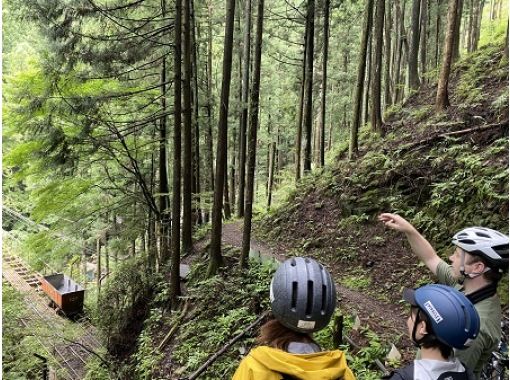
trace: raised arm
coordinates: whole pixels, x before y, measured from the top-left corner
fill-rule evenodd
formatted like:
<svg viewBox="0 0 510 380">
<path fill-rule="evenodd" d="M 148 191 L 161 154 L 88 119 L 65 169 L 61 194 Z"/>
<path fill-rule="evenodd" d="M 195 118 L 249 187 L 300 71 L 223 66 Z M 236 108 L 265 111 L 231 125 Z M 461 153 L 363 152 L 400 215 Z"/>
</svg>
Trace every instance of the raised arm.
<svg viewBox="0 0 510 380">
<path fill-rule="evenodd" d="M 437 254 L 429 242 L 404 218 L 396 214 L 386 213 L 381 213 L 378 218 L 381 221 L 388 227 L 397 231 L 403 232 L 406 236 L 409 243 L 413 251 L 419 258 L 429 269 L 432 273 L 436 274 L 438 264 L 443 260 L 437 255 Z"/>
</svg>

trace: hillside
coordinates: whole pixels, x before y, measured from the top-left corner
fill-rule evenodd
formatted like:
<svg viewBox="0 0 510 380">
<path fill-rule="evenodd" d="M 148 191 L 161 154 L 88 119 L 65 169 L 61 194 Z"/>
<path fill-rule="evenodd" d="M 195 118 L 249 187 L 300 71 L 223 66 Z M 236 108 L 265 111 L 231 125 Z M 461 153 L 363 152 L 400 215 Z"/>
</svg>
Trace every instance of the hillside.
<svg viewBox="0 0 510 380">
<path fill-rule="evenodd" d="M 450 90 L 452 105 L 446 114 L 436 115 L 433 110 L 434 87 L 432 83 L 423 87 L 401 107 L 393 109 L 386 117 L 386 138 L 382 139 L 364 130 L 363 140 L 367 141 L 358 160 L 348 161 L 346 157 L 347 142 L 340 147 L 335 165 L 304 178 L 288 196 L 288 200 L 267 214 L 260 215 L 255 227 L 254 249 L 281 259 L 290 255 L 314 256 L 329 267 L 340 287 L 339 312 L 346 317 L 345 331 L 357 345 L 364 347 L 361 351 L 350 349 L 350 362 L 360 379 L 380 378 L 373 359 L 384 360 L 392 344 L 396 345 L 406 361 L 413 356 L 414 349 L 405 335 L 404 322 L 405 309 L 399 302 L 403 288 L 435 281 L 412 254 L 405 239 L 376 222 L 376 216 L 383 211 L 397 212 L 409 218 L 433 243 L 445 258 L 450 254 L 449 238 L 459 229 L 467 225 L 485 225 L 504 231 L 508 229 L 508 86 L 507 61 L 503 58 L 501 46 L 488 46 L 456 64 Z M 173 339 L 157 359 L 165 363 L 155 371 L 161 376 L 177 377 L 191 373 L 267 308 L 267 288 L 274 264 L 253 264 L 248 274 L 235 269 L 240 246 L 241 224 L 227 225 L 224 240 L 228 265 L 220 275 L 204 281 L 198 279 L 204 270 L 207 240 L 202 241 L 196 254 L 185 259 L 193 264 L 184 311 L 162 318 L 156 325 L 148 323 L 144 332 L 151 331 L 155 342 L 159 342 L 170 329 Z M 229 378 L 239 360 L 254 344 L 253 338 L 245 338 L 229 349 L 200 376 L 207 379 Z M 331 330 L 326 328 L 317 338 L 326 347 L 332 347 Z M 355 316 L 359 317 L 360 327 L 354 331 Z M 181 328 L 171 329 L 179 323 Z M 140 362 L 147 364 L 147 357 Z"/>
</svg>

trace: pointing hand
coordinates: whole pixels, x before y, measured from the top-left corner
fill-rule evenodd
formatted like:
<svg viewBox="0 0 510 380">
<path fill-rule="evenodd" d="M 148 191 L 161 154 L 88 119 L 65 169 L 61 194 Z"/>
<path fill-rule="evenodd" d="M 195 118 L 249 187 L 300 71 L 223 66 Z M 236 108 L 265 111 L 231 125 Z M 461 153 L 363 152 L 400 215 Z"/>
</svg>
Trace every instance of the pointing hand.
<svg viewBox="0 0 510 380">
<path fill-rule="evenodd" d="M 407 220 L 400 216 L 396 214 L 387 213 L 383 213 L 378 216 L 378 220 L 382 221 L 386 226 L 392 229 L 402 232 L 407 233 L 412 233 L 415 229 Z"/>
</svg>

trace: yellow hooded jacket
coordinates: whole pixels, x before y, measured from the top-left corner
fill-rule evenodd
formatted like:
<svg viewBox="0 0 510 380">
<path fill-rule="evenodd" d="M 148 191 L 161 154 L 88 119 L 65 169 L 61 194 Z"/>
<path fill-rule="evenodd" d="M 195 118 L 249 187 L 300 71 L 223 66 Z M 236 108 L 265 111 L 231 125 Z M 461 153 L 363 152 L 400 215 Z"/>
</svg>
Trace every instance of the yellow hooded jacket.
<svg viewBox="0 0 510 380">
<path fill-rule="evenodd" d="M 234 375 L 232 380 L 282 380 L 282 374 L 286 374 L 302 380 L 334 380 L 338 379 L 349 380 L 355 380 L 354 375 L 347 365 L 345 356 L 343 352 L 339 350 L 319 352 L 308 354 L 294 354 L 266 346 L 261 346 L 252 350 L 241 362 Z"/>
</svg>

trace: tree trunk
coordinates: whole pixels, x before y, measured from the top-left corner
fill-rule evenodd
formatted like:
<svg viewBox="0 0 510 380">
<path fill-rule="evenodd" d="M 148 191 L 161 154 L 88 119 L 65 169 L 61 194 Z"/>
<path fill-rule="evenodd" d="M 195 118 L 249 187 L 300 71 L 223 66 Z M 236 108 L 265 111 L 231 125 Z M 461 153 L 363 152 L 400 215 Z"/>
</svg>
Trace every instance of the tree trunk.
<svg viewBox="0 0 510 380">
<path fill-rule="evenodd" d="M 276 137 L 277 141 L 273 141 L 271 145 L 270 152 L 270 157 L 268 181 L 268 188 L 267 207 L 268 211 L 270 209 L 272 200 L 272 191 L 274 183 L 274 179 L 275 173 L 278 169 L 278 165 L 277 161 L 278 153 L 277 153 L 280 136 L 279 129 L 279 124 L 277 127 Z"/>
<path fill-rule="evenodd" d="M 318 137 L 320 136 L 319 154 L 320 160 L 319 158 L 320 167 L 324 167 L 325 147 L 325 130 L 326 108 L 327 75 L 328 59 L 329 31 L 330 5 L 330 0 L 325 0 L 324 5 L 324 22 L 323 45 L 323 56 L 322 79 L 321 104 L 320 121 L 319 125 L 320 131 Z"/>
<path fill-rule="evenodd" d="M 373 131 L 383 135 L 381 108 L 381 74 L 382 58 L 383 36 L 383 31 L 385 11 L 385 0 L 376 0 L 376 13 L 374 23 L 374 34 L 373 38 L 374 44 L 374 60 L 372 68 L 372 99 L 371 122 Z"/>
<path fill-rule="evenodd" d="M 249 76 L 250 70 L 251 20 L 251 0 L 245 0 L 244 31 L 243 54 L 242 81 L 242 109 L 239 136 L 239 171 L 238 199 L 237 202 L 237 217 L 243 217 L 244 215 L 245 190 L 246 156 L 246 134 L 248 115 Z"/>
<path fill-rule="evenodd" d="M 427 29 L 428 17 L 428 0 L 421 0 L 421 9 L 420 14 L 421 18 L 420 23 L 420 66 L 421 80 L 423 83 L 425 79 L 424 76 L 427 70 L 427 45 L 428 41 L 427 39 L 428 33 Z"/>
<path fill-rule="evenodd" d="M 182 204 L 183 213 L 182 220 L 182 251 L 184 255 L 190 253 L 192 248 L 192 173 L 193 169 L 192 164 L 192 119 L 191 96 L 191 29 L 190 6 L 190 0 L 182 0 L 184 5 L 183 14 L 183 33 L 184 38 L 183 45 L 183 63 L 184 71 L 183 94 L 184 131 L 183 158 L 182 178 L 183 184 L 182 191 L 183 195 Z"/>
<path fill-rule="evenodd" d="M 474 23 L 473 24 L 474 16 L 474 9 L 476 5 L 477 0 L 471 0 L 470 6 L 469 9 L 469 18 L 467 34 L 467 44 L 466 42 L 467 48 L 467 52 L 469 53 L 473 51 L 472 40 L 473 31 L 473 27 Z"/>
<path fill-rule="evenodd" d="M 404 24 L 405 2 L 403 4 L 403 8 L 401 12 L 400 5 L 400 0 L 395 0 L 395 37 L 395 52 L 393 82 L 394 82 L 393 95 L 393 104 L 397 103 L 402 86 L 401 81 L 401 66 L 403 45 L 403 41 L 405 38 Z"/>
<path fill-rule="evenodd" d="M 437 0 L 436 24 L 435 47 L 435 67 L 438 68 L 439 66 L 439 62 L 440 42 L 440 37 L 441 17 L 441 4 L 440 0 Z"/>
<path fill-rule="evenodd" d="M 207 87 L 206 89 L 207 93 L 207 130 L 205 136 L 205 143 L 207 152 L 206 167 L 207 175 L 205 176 L 206 180 L 207 191 L 210 194 L 214 191 L 214 167 L 213 144 L 213 108 L 212 85 L 212 54 L 213 56 L 212 47 L 212 26 L 213 8 L 212 1 L 210 0 L 207 5 L 208 9 L 208 16 L 207 20 L 208 30 L 207 35 L 208 47 L 206 71 L 207 79 L 205 82 Z M 210 206 L 208 205 L 204 213 L 205 222 L 209 222 L 210 212 Z M 207 195 L 207 202 L 208 204 L 212 203 L 212 195 Z"/>
<path fill-rule="evenodd" d="M 96 240 L 96 254 L 97 256 L 96 275 L 97 295 L 98 301 L 100 297 L 101 287 L 101 274 L 102 270 L 101 261 L 101 243 L 100 238 L 99 236 Z"/>
<path fill-rule="evenodd" d="M 444 44 L 443 53 L 443 61 L 439 78 L 436 100 L 436 112 L 443 112 L 449 106 L 448 91 L 448 83 L 453 55 L 453 49 L 455 29 L 457 10 L 457 0 L 449 0 L 447 20 L 447 27 Z"/>
<path fill-rule="evenodd" d="M 411 39 L 408 65 L 409 87 L 411 91 L 417 90 L 420 84 L 418 72 L 418 54 L 419 50 L 420 30 L 420 18 L 421 0 L 413 0 L 412 7 L 411 32 Z"/>
<path fill-rule="evenodd" d="M 176 0 L 175 5 L 174 31 L 174 118 L 173 153 L 172 208 L 172 247 L 171 262 L 170 285 L 170 291 L 171 305 L 175 307 L 181 294 L 179 274 L 180 258 L 180 240 L 181 196 L 181 114 L 182 110 L 181 105 L 181 85 L 182 81 L 181 60 L 182 56 L 181 45 L 182 21 L 182 5 L 181 0 Z"/>
<path fill-rule="evenodd" d="M 254 195 L 254 186 L 256 157 L 257 135 L 259 107 L 260 76 L 261 68 L 261 55 L 263 27 L 264 0 L 258 0 L 258 10 L 256 27 L 255 46 L 254 56 L 253 79 L 250 100 L 250 115 L 248 149 L 248 164 L 246 202 L 243 232 L 243 240 L 241 258 L 240 263 L 242 267 L 247 267 L 249 254 L 251 234 L 252 212 L 252 206 Z"/>
<path fill-rule="evenodd" d="M 314 38 L 315 0 L 308 0 L 307 9 L 307 44 L 305 84 L 305 99 L 304 118 L 305 140 L 305 146 L 303 166 L 303 170 L 305 173 L 311 171 L 312 153 L 312 135 L 313 113 L 313 69 L 314 47 Z"/>
<path fill-rule="evenodd" d="M 371 90 L 372 76 L 371 72 L 372 72 L 373 47 L 373 34 L 369 40 L 367 56 L 366 70 L 365 79 L 364 91 L 363 100 L 363 114 L 362 125 L 368 124 L 369 120 L 369 103 Z"/>
<path fill-rule="evenodd" d="M 354 99 L 353 104 L 352 124 L 351 125 L 349 149 L 349 159 L 353 159 L 358 153 L 358 133 L 360 126 L 363 87 L 365 74 L 367 53 L 368 41 L 372 24 L 372 14 L 373 0 L 367 0 L 365 8 L 365 19 L 362 31 L 361 38 L 360 49 L 357 73 L 357 81 L 353 96 Z"/>
<path fill-rule="evenodd" d="M 216 157 L 216 169 L 214 195 L 214 201 L 212 213 L 212 227 L 210 249 L 210 256 L 209 265 L 207 273 L 208 277 L 215 275 L 223 262 L 221 251 L 222 221 L 222 215 L 223 195 L 226 174 L 225 171 L 227 159 L 227 142 L 229 98 L 232 67 L 233 36 L 235 7 L 235 0 L 227 0 L 226 5 L 226 14 L 222 84 L 220 104 L 220 111 L 218 125 L 217 152 Z"/>
<path fill-rule="evenodd" d="M 195 206 L 193 206 L 193 223 L 200 225 L 202 224 L 202 215 L 200 194 L 201 190 L 200 151 L 200 137 L 199 114 L 199 99 L 198 76 L 198 53 L 197 36 L 198 32 L 195 21 L 194 1 L 191 0 L 191 29 L 192 59 L 192 77 L 193 83 L 192 102 L 193 110 L 194 140 L 193 144 L 194 148 L 193 160 L 194 186 L 193 196 L 195 199 Z"/>
<path fill-rule="evenodd" d="M 452 58 L 453 62 L 456 62 L 460 56 L 460 33 L 462 17 L 463 9 L 463 4 L 464 0 L 458 0 L 457 5 L 457 10 L 456 14 L 455 27 L 453 47 L 453 56 Z"/>
<path fill-rule="evenodd" d="M 472 40 L 472 51 L 476 51 L 478 49 L 478 45 L 480 34 L 481 22 L 483 13 L 484 1 L 485 0 L 477 0 L 477 4 L 475 10 L 475 14 L 473 22 L 474 22 Z"/>
<path fill-rule="evenodd" d="M 230 197 L 228 183 L 228 177 L 229 179 L 228 170 L 228 154 L 227 154 L 227 158 L 225 160 L 224 189 L 224 206 L 223 204 L 224 216 L 226 220 L 227 220 L 231 219 L 232 215 L 231 214 L 231 209 L 230 204 L 231 206 Z M 227 143 L 227 153 L 228 153 L 228 141 Z"/>
<path fill-rule="evenodd" d="M 299 107 L 297 111 L 298 117 L 296 139 L 295 146 L 296 144 L 295 163 L 295 180 L 296 182 L 300 179 L 301 175 L 301 158 L 302 136 L 303 119 L 304 109 L 305 88 L 305 84 L 307 55 L 307 29 L 305 26 L 305 33 L 303 53 L 301 84 L 300 89 L 300 96 Z"/>
<path fill-rule="evenodd" d="M 391 75 L 392 55 L 391 36 L 392 28 L 391 7 L 391 3 L 389 0 L 386 7 L 386 11 L 384 27 L 385 33 L 385 55 L 384 90 L 384 103 L 383 110 L 391 105 L 391 92 L 392 84 Z M 395 47 L 392 48 L 395 49 Z"/>
</svg>

